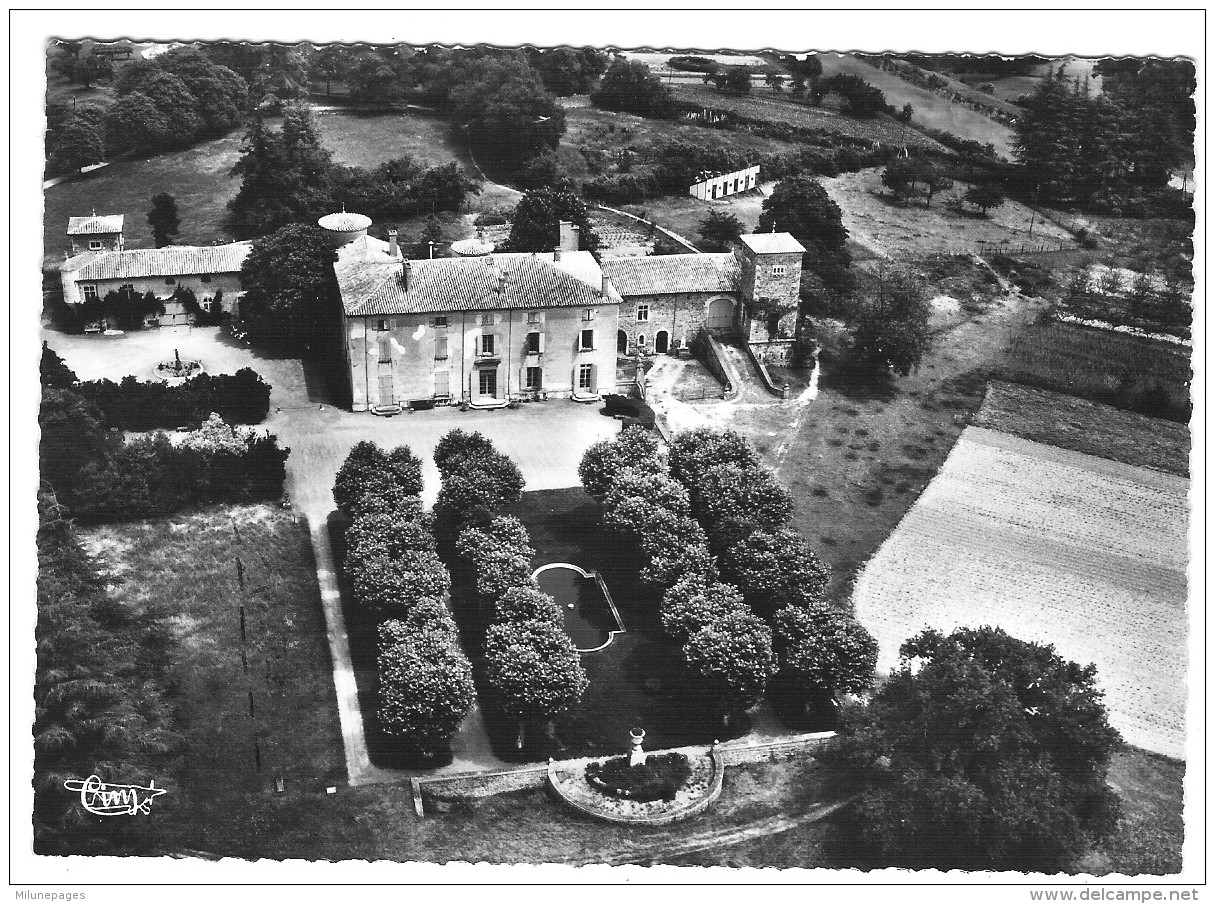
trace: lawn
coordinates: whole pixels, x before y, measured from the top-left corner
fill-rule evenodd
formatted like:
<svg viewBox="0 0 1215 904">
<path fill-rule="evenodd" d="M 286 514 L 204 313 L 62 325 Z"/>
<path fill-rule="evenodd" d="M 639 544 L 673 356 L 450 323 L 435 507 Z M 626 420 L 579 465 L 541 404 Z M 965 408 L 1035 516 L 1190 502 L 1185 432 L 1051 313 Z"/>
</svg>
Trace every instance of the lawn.
<svg viewBox="0 0 1215 904">
<path fill-rule="evenodd" d="M 275 798 L 275 780 L 281 776 L 287 789 L 276 801 L 305 799 L 345 780 L 345 764 L 335 701 L 332 671 L 308 531 L 304 521 L 273 507 L 259 505 L 217 508 L 147 521 L 108 525 L 82 530 L 82 541 L 121 581 L 113 592 L 137 611 L 153 604 L 167 609 L 175 642 L 173 672 L 175 720 L 187 743 L 157 783 L 170 790 L 158 803 L 153 842 L 166 849 L 215 849 L 226 842 L 231 813 L 256 813 Z"/>
<path fill-rule="evenodd" d="M 964 212 L 950 209 L 948 204 L 964 195 L 969 186 L 962 182 L 935 195 L 927 208 L 920 197 L 905 205 L 897 204 L 881 181 L 882 169 L 872 168 L 821 180 L 829 195 L 841 208 L 844 224 L 853 239 L 879 256 L 899 259 L 920 258 L 935 254 L 974 253 L 983 245 L 991 252 L 1029 242 L 1031 210 L 1017 202 L 1009 201 L 982 216 L 966 207 Z M 1041 216 L 1034 216 L 1033 241 L 1035 245 L 1043 241 L 1074 246 L 1071 235 L 1051 222 L 1043 223 Z"/>
<path fill-rule="evenodd" d="M 232 241 L 234 237 L 224 228 L 228 217 L 227 203 L 235 196 L 240 183 L 228 175 L 238 158 L 242 141 L 240 129 L 218 139 L 203 142 L 188 149 L 120 160 L 83 177 L 45 189 L 44 243 L 46 267 L 57 266 L 68 247 L 66 236 L 68 217 L 96 214 L 125 214 L 124 235 L 128 249 L 155 247 L 147 218 L 152 196 L 165 191 L 175 196 L 181 220 L 177 244 L 206 245 Z"/>
<path fill-rule="evenodd" d="M 461 153 L 453 146 L 450 124 L 444 119 L 419 113 L 363 113 L 356 110 L 328 111 L 316 112 L 317 130 L 323 145 L 332 152 L 335 162 L 351 166 L 373 169 L 388 160 L 410 155 L 418 164 L 426 167 L 441 166 L 459 159 Z"/>
<path fill-rule="evenodd" d="M 312 793 L 269 795 L 255 807 L 237 807 L 225 816 L 224 833 L 215 835 L 212 846 L 194 849 L 216 857 L 329 860 L 373 860 L 520 864 L 597 862 L 622 853 L 641 853 L 667 863 L 663 850 L 697 835 L 742 829 L 757 820 L 802 812 L 815 804 L 833 799 L 835 788 L 831 774 L 810 757 L 797 757 L 778 763 L 765 763 L 727 769 L 722 797 L 704 814 L 668 827 L 613 826 L 566 810 L 543 790 L 506 794 L 454 806 L 452 812 L 416 817 L 408 783 L 339 789 L 336 794 Z M 798 865 L 825 865 L 814 859 Z"/>
<path fill-rule="evenodd" d="M 726 740 L 719 720 L 706 712 L 693 687 L 686 686 L 680 675 L 678 649 L 665 643 L 658 614 L 660 596 L 639 582 L 637 556 L 627 541 L 602 529 L 600 506 L 579 487 L 526 493 L 513 512 L 527 526 L 535 552 L 534 566 L 561 561 L 599 572 L 608 586 L 626 629 L 603 650 L 581 655 L 590 682 L 579 708 L 558 720 L 552 749 L 529 751 L 531 759 L 550 755 L 566 758 L 621 752 L 627 748 L 630 728 L 643 727 L 647 732 L 647 748 L 657 749 Z M 504 759 L 520 759 L 513 749 L 514 729 L 486 713 L 486 720 L 497 754 Z M 745 733 L 750 727 L 741 722 L 733 727 L 732 737 Z"/>
</svg>

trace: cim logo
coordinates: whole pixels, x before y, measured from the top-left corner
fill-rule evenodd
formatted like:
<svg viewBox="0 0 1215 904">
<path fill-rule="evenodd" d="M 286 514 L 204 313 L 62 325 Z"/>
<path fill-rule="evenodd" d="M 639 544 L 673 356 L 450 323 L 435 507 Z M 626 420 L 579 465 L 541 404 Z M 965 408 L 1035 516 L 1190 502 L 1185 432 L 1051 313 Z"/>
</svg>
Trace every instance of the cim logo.
<svg viewBox="0 0 1215 904">
<path fill-rule="evenodd" d="M 79 792 L 82 806 L 89 812 L 99 816 L 146 815 L 150 814 L 151 803 L 154 798 L 167 793 L 167 789 L 156 789 L 153 781 L 147 786 L 105 783 L 95 774 L 83 780 L 69 779 L 63 783 L 69 791 Z"/>
</svg>

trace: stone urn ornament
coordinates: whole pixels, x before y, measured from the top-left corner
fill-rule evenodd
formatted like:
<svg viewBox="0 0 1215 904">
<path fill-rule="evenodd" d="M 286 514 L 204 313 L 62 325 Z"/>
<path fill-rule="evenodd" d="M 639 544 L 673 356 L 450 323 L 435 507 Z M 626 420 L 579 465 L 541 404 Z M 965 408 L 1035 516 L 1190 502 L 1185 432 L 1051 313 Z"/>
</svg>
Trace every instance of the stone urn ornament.
<svg viewBox="0 0 1215 904">
<path fill-rule="evenodd" d="M 631 746 L 629 757 L 629 763 L 630 767 L 640 765 L 644 763 L 647 758 L 642 746 L 646 734 L 645 729 L 635 728 L 630 731 Z"/>
</svg>

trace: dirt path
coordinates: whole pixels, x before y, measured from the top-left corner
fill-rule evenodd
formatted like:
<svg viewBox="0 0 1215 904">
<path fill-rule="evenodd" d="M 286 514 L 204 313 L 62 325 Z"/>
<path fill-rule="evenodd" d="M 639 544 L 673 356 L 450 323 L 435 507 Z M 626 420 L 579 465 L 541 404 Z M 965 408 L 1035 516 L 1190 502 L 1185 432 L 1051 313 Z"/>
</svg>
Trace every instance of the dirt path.
<svg viewBox="0 0 1215 904">
<path fill-rule="evenodd" d="M 575 865 L 583 866 L 598 864 L 614 865 L 637 864 L 646 865 L 668 863 L 673 858 L 738 844 L 755 839 L 784 832 L 819 821 L 836 812 L 851 801 L 845 800 L 816 806 L 803 813 L 791 816 L 775 816 L 755 821 L 740 828 L 723 829 L 690 836 L 672 844 L 656 846 L 646 841 L 640 842 L 619 853 L 576 861 Z"/>
</svg>

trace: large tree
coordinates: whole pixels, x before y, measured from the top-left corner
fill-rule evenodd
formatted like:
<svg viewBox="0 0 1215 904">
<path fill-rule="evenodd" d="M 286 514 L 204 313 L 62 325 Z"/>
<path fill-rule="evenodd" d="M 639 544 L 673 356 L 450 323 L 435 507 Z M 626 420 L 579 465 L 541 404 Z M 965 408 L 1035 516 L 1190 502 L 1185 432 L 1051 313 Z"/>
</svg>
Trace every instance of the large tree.
<svg viewBox="0 0 1215 904">
<path fill-rule="evenodd" d="M 817 703 L 832 701 L 841 693 L 859 694 L 872 687 L 879 648 L 871 634 L 850 614 L 830 604 L 820 602 L 809 605 L 790 605 L 777 612 L 774 621 L 774 646 L 783 690 L 801 704 L 804 712 Z"/>
<path fill-rule="evenodd" d="M 276 131 L 268 127 L 260 116 L 256 116 L 246 134 L 241 156 L 232 169 L 232 175 L 241 177 L 241 186 L 229 205 L 238 228 L 251 233 L 263 233 L 293 223 L 312 222 L 333 209 L 333 184 L 335 172 L 330 153 L 320 143 L 311 113 L 301 107 L 289 107 L 285 112 L 281 129 Z"/>
<path fill-rule="evenodd" d="M 599 85 L 591 94 L 591 101 L 600 108 L 654 118 L 665 118 L 670 116 L 673 110 L 671 93 L 644 63 L 617 58 L 608 68 Z"/>
<path fill-rule="evenodd" d="M 776 669 L 771 630 L 755 616 L 745 612 L 734 612 L 709 623 L 690 637 L 683 649 L 689 675 L 711 709 L 722 718 L 724 725 L 729 727 L 733 718 L 758 702 Z"/>
<path fill-rule="evenodd" d="M 730 246 L 740 238 L 744 231 L 744 225 L 735 215 L 715 209 L 710 211 L 707 217 L 700 222 L 699 233 L 702 240 L 701 245 L 704 250 L 711 252 L 721 252 L 729 250 Z"/>
<path fill-rule="evenodd" d="M 803 262 L 805 269 L 818 275 L 827 287 L 838 290 L 847 286 L 851 256 L 846 245 L 849 234 L 843 224 L 841 210 L 817 180 L 806 174 L 795 174 L 777 183 L 772 192 L 762 203 L 763 211 L 755 232 L 761 233 L 773 231 L 790 233 L 808 249 Z"/>
<path fill-rule="evenodd" d="M 546 91 L 538 73 L 519 57 L 488 57 L 467 61 L 450 93 L 450 107 L 455 122 L 473 147 L 492 161 L 511 169 L 519 169 L 531 158 L 547 150 L 556 148 L 565 129 L 565 111 Z"/>
<path fill-rule="evenodd" d="M 487 631 L 484 649 L 486 682 L 498 707 L 519 725 L 517 746 L 523 747 L 528 730 L 534 731 L 575 705 L 586 689 L 587 679 L 576 650 L 562 629 L 546 620 L 493 624 Z"/>
<path fill-rule="evenodd" d="M 51 129 L 48 123 L 47 144 L 48 151 L 47 170 L 52 173 L 63 173 L 101 162 L 105 156 L 105 141 L 104 128 L 93 118 L 83 115 L 70 115 L 56 128 Z"/>
<path fill-rule="evenodd" d="M 563 220 L 572 222 L 580 228 L 580 250 L 593 251 L 597 249 L 599 241 L 589 221 L 587 206 L 578 196 L 568 191 L 542 189 L 527 192 L 519 202 L 512 216 L 512 226 L 508 241 L 508 250 L 516 252 L 552 252 L 559 244 L 559 222 Z"/>
<path fill-rule="evenodd" d="M 629 427 L 612 439 L 598 441 L 588 448 L 581 459 L 578 470 L 581 481 L 587 493 L 601 501 L 605 498 L 617 477 L 626 471 L 634 470 L 651 474 L 665 474 L 665 466 L 660 456 L 659 441 L 653 432 L 637 427 Z"/>
<path fill-rule="evenodd" d="M 299 354 L 328 335 L 336 319 L 340 298 L 333 269 L 335 252 L 328 238 L 319 227 L 310 225 L 285 226 L 267 237 L 255 240 L 242 266 L 240 277 L 245 294 L 240 305 L 242 324 L 256 343 Z"/>
<path fill-rule="evenodd" d="M 405 745 L 408 751 L 429 759 L 437 758 L 450 749 L 449 745 L 476 700 L 471 667 L 459 647 L 453 630 L 418 633 L 398 643 L 382 646 L 378 659 L 379 683 L 379 722 L 384 733 Z"/>
<path fill-rule="evenodd" d="M 1112 831 L 1119 814 L 1119 799 L 1106 782 L 1106 769 L 1121 740 L 1108 721 L 1094 665 L 1081 666 L 1060 657 L 1052 646 L 1023 642 L 996 628 L 960 629 L 947 636 L 929 629 L 902 646 L 901 663 L 867 706 L 846 708 L 840 758 L 861 785 L 861 798 L 841 815 L 838 846 L 868 866 L 979 870 L 1058 871 L 1073 862 L 1089 843 Z"/>
<path fill-rule="evenodd" d="M 856 363 L 879 371 L 886 368 L 905 376 L 918 366 L 931 341 L 929 328 L 930 308 L 925 287 L 911 275 L 901 272 L 881 275 L 875 299 L 861 301 L 853 316 L 853 333 L 851 341 L 851 354 Z"/>
</svg>

